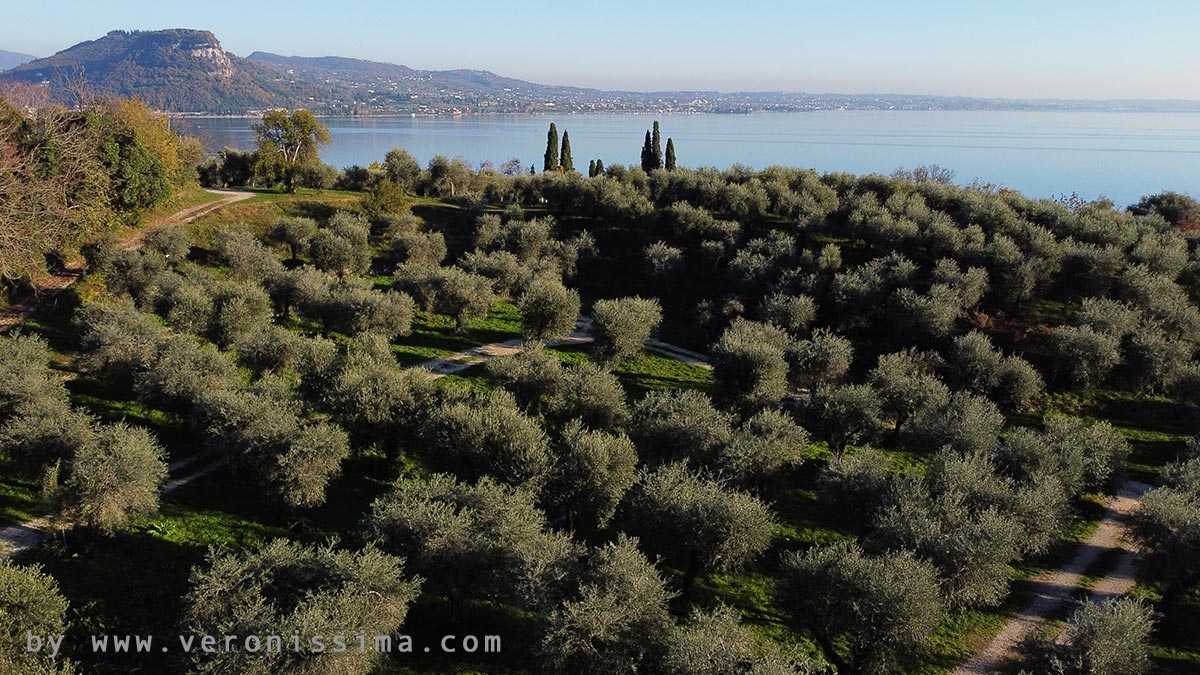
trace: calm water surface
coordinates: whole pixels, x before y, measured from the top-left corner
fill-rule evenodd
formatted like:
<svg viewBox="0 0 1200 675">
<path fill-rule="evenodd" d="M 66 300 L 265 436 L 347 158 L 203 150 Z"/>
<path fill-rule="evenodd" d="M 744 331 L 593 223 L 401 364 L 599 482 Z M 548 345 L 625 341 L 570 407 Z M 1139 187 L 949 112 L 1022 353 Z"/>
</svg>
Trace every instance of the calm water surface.
<svg viewBox="0 0 1200 675">
<path fill-rule="evenodd" d="M 896 169 L 935 163 L 953 169 L 960 184 L 977 178 L 1042 198 L 1077 192 L 1086 199 L 1104 195 L 1125 206 L 1143 195 L 1169 189 L 1200 196 L 1200 113 L 949 112 L 933 111 L 823 111 L 806 113 L 769 113 L 750 115 L 519 115 L 451 118 L 410 117 L 325 120 L 334 141 L 321 152 L 324 161 L 340 168 L 379 161 L 393 147 L 405 148 L 423 163 L 438 153 L 463 159 L 475 166 L 490 160 L 498 166 L 512 156 L 540 170 L 548 122 L 569 133 L 576 167 L 585 171 L 589 159 L 600 158 L 606 163 L 638 164 L 645 131 L 656 117 L 661 123 L 663 138 L 673 137 L 681 165 L 727 167 L 736 162 L 758 168 L 775 164 L 854 173 L 890 173 Z M 213 152 L 226 145 L 245 149 L 253 147 L 252 119 L 192 119 L 181 123 Z"/>
</svg>

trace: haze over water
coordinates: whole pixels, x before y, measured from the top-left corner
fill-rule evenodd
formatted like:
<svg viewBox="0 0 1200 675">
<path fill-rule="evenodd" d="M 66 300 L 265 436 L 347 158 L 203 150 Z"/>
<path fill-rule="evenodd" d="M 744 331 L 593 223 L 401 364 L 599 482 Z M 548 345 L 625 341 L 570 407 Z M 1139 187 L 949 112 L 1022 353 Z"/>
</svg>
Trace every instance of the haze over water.
<svg viewBox="0 0 1200 675">
<path fill-rule="evenodd" d="M 548 123 L 555 121 L 560 132 L 569 131 L 576 168 L 585 172 L 589 159 L 600 158 L 607 164 L 637 165 L 644 134 L 654 118 L 660 120 L 663 138 L 673 137 L 681 166 L 725 168 L 738 162 L 758 169 L 774 164 L 812 168 L 820 172 L 889 173 L 900 167 L 936 164 L 955 170 L 956 182 L 966 183 L 976 178 L 1041 198 L 1076 192 L 1088 200 L 1104 194 L 1122 207 L 1147 194 L 1172 190 L 1200 196 L 1200 113 L 1017 112 L 1013 111 L 822 111 L 744 115 L 519 115 L 448 118 L 421 117 L 325 119 L 334 141 L 322 150 L 322 160 L 338 168 L 380 161 L 391 147 L 405 148 L 423 163 L 436 154 L 462 158 L 475 167 L 487 160 L 499 165 L 513 156 L 540 171 Z M 211 152 L 227 145 L 245 149 L 253 148 L 252 119 L 188 119 L 179 128 L 199 136 Z"/>
</svg>

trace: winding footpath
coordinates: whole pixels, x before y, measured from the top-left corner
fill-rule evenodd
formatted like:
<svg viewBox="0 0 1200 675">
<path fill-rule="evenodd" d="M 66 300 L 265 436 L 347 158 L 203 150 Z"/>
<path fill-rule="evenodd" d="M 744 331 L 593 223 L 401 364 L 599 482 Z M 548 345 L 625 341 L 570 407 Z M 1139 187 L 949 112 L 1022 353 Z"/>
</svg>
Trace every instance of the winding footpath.
<svg viewBox="0 0 1200 675">
<path fill-rule="evenodd" d="M 81 278 L 79 273 L 61 272 L 37 283 L 34 298 L 25 302 L 14 304 L 0 310 L 0 334 L 24 322 L 38 307 L 53 303 L 58 293 L 68 288 Z M 184 225 L 227 205 L 254 197 L 253 193 L 230 190 L 205 189 L 210 193 L 222 195 L 220 199 L 178 211 L 121 241 L 118 245 L 121 249 L 132 250 L 140 247 L 148 233 L 160 228 Z M 0 559 L 13 557 L 34 547 L 61 527 L 49 516 L 43 516 L 24 523 L 0 528 Z M 195 480 L 211 473 L 225 464 L 220 460 L 187 474 L 174 478 L 163 485 L 162 494 L 168 494 Z M 168 468 L 170 474 L 175 475 L 201 459 L 201 454 L 172 463 Z"/>
<path fill-rule="evenodd" d="M 82 274 L 74 270 L 66 270 L 54 273 L 47 278 L 36 282 L 34 286 L 34 297 L 26 301 L 0 308 L 0 334 L 24 322 L 38 307 L 53 303 L 57 295 L 71 286 L 81 278 Z M 157 229 L 191 223 L 197 219 L 227 205 L 253 197 L 253 193 L 231 190 L 206 189 L 205 191 L 214 194 L 223 195 L 221 199 L 180 210 L 140 230 L 119 242 L 118 247 L 124 250 L 132 250 L 140 247 L 148 233 Z"/>
<path fill-rule="evenodd" d="M 505 341 L 483 345 L 424 362 L 417 365 L 430 371 L 437 377 L 458 373 L 492 359 L 517 354 L 522 348 L 525 342 L 521 337 Z M 646 350 L 673 359 L 686 362 L 701 368 L 711 370 L 712 366 L 704 355 L 651 338 L 645 345 Z M 547 342 L 546 347 L 557 347 L 590 344 L 593 340 L 591 318 L 581 315 L 576 321 L 575 329 L 568 337 Z"/>
<path fill-rule="evenodd" d="M 1024 583 L 1033 600 L 1000 629 L 987 646 L 955 671 L 953 675 L 990 675 L 1006 672 L 1019 660 L 1021 643 L 1049 618 L 1075 602 L 1074 598 L 1082 590 L 1088 590 L 1092 600 L 1100 601 L 1121 597 L 1131 591 L 1136 582 L 1134 571 L 1136 551 L 1127 534 L 1127 519 L 1141 504 L 1140 498 L 1150 488 L 1146 484 L 1130 480 L 1119 487 L 1116 495 L 1109 500 L 1105 513 L 1095 531 L 1081 544 L 1071 560 L 1056 570 Z M 1101 579 L 1088 586 L 1085 577 L 1098 560 L 1110 555 L 1116 557 L 1116 561 Z"/>
</svg>

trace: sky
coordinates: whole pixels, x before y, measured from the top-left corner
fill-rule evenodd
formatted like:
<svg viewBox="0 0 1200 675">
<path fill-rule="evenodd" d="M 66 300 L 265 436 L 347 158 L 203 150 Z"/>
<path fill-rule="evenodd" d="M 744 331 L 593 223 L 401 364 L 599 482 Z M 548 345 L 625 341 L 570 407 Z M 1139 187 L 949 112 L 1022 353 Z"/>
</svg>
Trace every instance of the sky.
<svg viewBox="0 0 1200 675">
<path fill-rule="evenodd" d="M 0 2 L 0 49 L 44 56 L 115 29 L 197 28 L 214 32 L 226 50 L 244 57 L 255 50 L 302 56 L 335 55 L 398 63 L 421 69 L 471 68 L 542 83 L 633 90 L 798 91 L 817 93 L 899 93 L 1021 98 L 1167 98 L 1200 100 L 1200 42 L 1193 33 L 1200 22 L 1200 1 L 1183 0 L 739 0 L 732 2 L 661 0 L 524 1 L 504 0 L 304 2 L 277 3 L 215 0 L 205 2 L 57 0 L 49 5 L 7 0 Z"/>
</svg>

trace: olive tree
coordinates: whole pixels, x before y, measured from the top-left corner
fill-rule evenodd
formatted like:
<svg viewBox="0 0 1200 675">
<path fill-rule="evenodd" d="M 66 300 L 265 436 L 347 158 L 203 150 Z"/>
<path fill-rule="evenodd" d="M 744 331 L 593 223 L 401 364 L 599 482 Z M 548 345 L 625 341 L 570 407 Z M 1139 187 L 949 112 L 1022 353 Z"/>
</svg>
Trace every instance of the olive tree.
<svg viewBox="0 0 1200 675">
<path fill-rule="evenodd" d="M 552 465 L 548 438 L 537 421 L 522 413 L 513 395 L 503 389 L 474 395 L 464 400 L 447 402 L 430 413 L 424 429 L 425 442 L 431 461 L 467 481 L 489 476 L 509 485 L 539 485 Z"/>
<path fill-rule="evenodd" d="M 1003 360 L 1003 354 L 996 350 L 991 341 L 985 334 L 978 331 L 972 331 L 955 339 L 949 353 L 948 368 L 951 375 L 950 379 L 959 387 L 977 394 L 986 395 L 995 388 L 999 380 L 999 374 Z"/>
<path fill-rule="evenodd" d="M 543 276 L 534 280 L 528 285 L 518 301 L 518 306 L 521 312 L 523 333 L 527 342 L 541 342 L 570 335 L 575 326 L 580 310 L 580 299 L 577 291 L 565 287 L 559 279 Z"/>
<path fill-rule="evenodd" d="M 882 401 L 877 391 L 869 385 L 862 384 L 819 388 L 811 397 L 810 406 L 814 416 L 822 425 L 826 439 L 833 450 L 838 454 L 851 444 L 868 443 L 875 439 L 883 429 L 883 418 Z"/>
<path fill-rule="evenodd" d="M 1140 545 L 1146 571 L 1154 578 L 1164 583 L 1164 603 L 1168 606 L 1176 602 L 1187 592 L 1200 584 L 1200 505 L 1200 450 L 1195 440 L 1190 445 L 1191 456 L 1170 466 L 1164 471 L 1165 485 L 1149 491 L 1143 496 L 1141 508 L 1133 514 L 1132 525 L 1134 537 Z"/>
<path fill-rule="evenodd" d="M 831 457 L 819 474 L 818 489 L 821 503 L 829 506 L 835 513 L 851 515 L 860 524 L 872 522 L 879 509 L 884 505 L 891 483 L 891 460 L 887 455 L 871 447 L 865 447 Z"/>
<path fill-rule="evenodd" d="M 441 232 L 413 232 L 400 233 L 392 238 L 390 255 L 394 262 L 438 266 L 445 260 L 448 251 L 444 236 Z"/>
<path fill-rule="evenodd" d="M 782 654 L 774 644 L 757 636 L 754 631 L 741 624 L 736 613 L 727 607 L 720 606 L 712 611 L 695 611 L 685 625 L 675 627 L 667 636 L 662 671 L 667 675 L 803 675 L 821 672 L 816 666 L 805 659 L 799 662 Z"/>
<path fill-rule="evenodd" d="M 131 520 L 155 514 L 158 510 L 160 489 L 167 476 L 167 467 L 163 460 L 163 449 L 149 430 L 118 423 L 99 428 L 95 441 L 81 446 L 70 461 L 69 474 L 62 488 L 60 507 L 69 518 L 85 526 L 109 533 L 127 526 Z"/>
<path fill-rule="evenodd" d="M 950 395 L 949 388 L 936 377 L 927 356 L 911 350 L 880 355 L 876 367 L 868 374 L 868 381 L 879 393 L 884 410 L 892 417 L 895 432 L 899 432 L 912 417 L 947 401 Z"/>
<path fill-rule="evenodd" d="M 326 379 L 318 394 L 323 405 L 359 444 L 380 443 L 389 454 L 396 451 L 396 443 L 419 427 L 434 397 L 435 385 L 429 372 L 421 368 L 403 369 L 395 360 L 385 339 L 373 334 L 363 334 L 347 345 L 345 352 L 334 359 Z"/>
<path fill-rule="evenodd" d="M 191 240 L 183 228 L 171 226 L 163 226 L 155 229 L 146 234 L 144 241 L 145 247 L 162 255 L 170 263 L 186 261 L 192 245 Z"/>
<path fill-rule="evenodd" d="M 307 250 L 308 245 L 312 238 L 318 231 L 317 223 L 310 218 L 285 216 L 277 219 L 270 233 L 271 240 L 288 246 L 292 261 L 298 260 L 301 252 Z"/>
<path fill-rule="evenodd" d="M 784 610 L 798 623 L 811 631 L 828 660 L 835 664 L 839 673 L 881 674 L 894 672 L 926 644 L 942 618 L 944 610 L 935 569 L 909 551 L 890 552 L 875 556 L 866 554 L 856 543 L 839 543 L 811 548 L 806 553 L 785 553 L 782 563 L 784 590 L 781 596 Z M 839 640 L 847 641 L 848 653 L 845 658 L 836 645 Z"/>
<path fill-rule="evenodd" d="M 903 547 L 930 561 L 938 570 L 947 603 L 956 608 L 995 604 L 1007 593 L 1011 564 L 1023 555 L 1043 551 L 1061 522 L 1066 503 L 1061 488 L 1053 482 L 1022 487 L 997 473 L 989 458 L 984 454 L 963 455 L 947 449 L 937 455 L 925 478 L 896 481 L 868 539 L 869 544 L 884 551 Z"/>
<path fill-rule="evenodd" d="M 645 671 L 655 666 L 663 649 L 662 638 L 671 629 L 672 623 L 668 608 L 672 595 L 657 570 L 638 549 L 636 540 L 620 535 L 617 539 L 592 552 L 578 576 L 581 580 L 578 590 L 549 615 L 546 630 L 538 652 L 542 667 L 546 672 L 564 675 L 604 675 Z"/>
<path fill-rule="evenodd" d="M 928 407 L 911 419 L 902 436 L 902 441 L 907 447 L 920 451 L 935 451 L 945 446 L 949 446 L 963 453 L 990 453 L 995 447 L 1005 420 L 1004 416 L 990 399 L 963 391 L 959 391 L 952 394 L 937 405 Z"/>
<path fill-rule="evenodd" d="M 217 235 L 216 250 L 221 259 L 228 265 L 234 278 L 241 281 L 260 283 L 282 272 L 283 266 L 277 256 L 269 249 L 252 233 L 242 226 L 221 230 Z"/>
<path fill-rule="evenodd" d="M 786 358 L 789 339 L 786 333 L 772 325 L 749 321 L 738 317 L 724 332 L 712 348 L 713 373 L 718 397 L 732 406 L 745 410 L 755 410 L 779 403 L 787 392 L 788 365 Z"/>
<path fill-rule="evenodd" d="M 257 332 L 271 323 L 273 315 L 270 299 L 266 292 L 258 285 L 230 280 L 217 283 L 213 290 L 213 314 L 208 333 L 213 342 L 225 349 L 231 348 L 241 340 Z"/>
<path fill-rule="evenodd" d="M 686 596 L 698 575 L 708 571 L 737 569 L 762 553 L 769 546 L 774 526 L 774 517 L 766 505 L 748 494 L 726 488 L 723 484 L 694 473 L 681 463 L 674 463 L 643 474 L 632 492 L 628 508 L 629 530 L 640 537 L 644 546 L 684 566 L 682 586 Z"/>
<path fill-rule="evenodd" d="M 644 457 L 654 461 L 665 462 L 692 458 L 704 464 L 716 456 L 720 448 L 730 440 L 732 433 L 730 415 L 716 409 L 707 395 L 694 389 L 649 392 L 635 404 L 630 427 L 630 434 Z"/>
<path fill-rule="evenodd" d="M 310 238 L 309 254 L 315 266 L 324 271 L 333 273 L 341 277 L 365 273 L 370 265 L 371 253 L 369 242 L 369 224 L 360 217 L 344 212 L 338 212 L 332 216 L 326 226 Z"/>
<path fill-rule="evenodd" d="M 826 329 L 817 329 L 809 339 L 799 341 L 792 346 L 791 355 L 794 365 L 792 370 L 793 378 L 797 385 L 803 388 L 812 388 L 837 384 L 844 378 L 849 369 L 853 359 L 853 345 L 849 340 Z"/>
<path fill-rule="evenodd" d="M 812 297 L 805 295 L 792 295 L 781 293 L 775 293 L 764 298 L 760 310 L 762 319 L 786 331 L 793 336 L 799 336 L 807 332 L 810 326 L 816 317 L 817 306 Z"/>
<path fill-rule="evenodd" d="M 1062 326 L 1055 329 L 1051 343 L 1056 372 L 1075 388 L 1084 388 L 1101 384 L 1105 381 L 1112 370 L 1121 360 L 1120 339 L 1087 327 Z"/>
<path fill-rule="evenodd" d="M 368 546 L 361 550 L 338 550 L 332 545 L 308 546 L 278 538 L 244 552 L 211 551 L 204 565 L 194 568 L 190 576 L 190 589 L 185 597 L 184 624 L 188 633 L 200 635 L 236 634 L 238 638 L 229 650 L 194 650 L 191 663 L 197 673 L 239 673 L 261 675 L 283 672 L 366 675 L 377 668 L 384 655 L 372 649 L 360 650 L 352 643 L 342 651 L 335 648 L 337 634 L 350 639 L 359 631 L 368 636 L 390 635 L 399 631 L 422 583 L 405 575 L 404 560 Z M 292 648 L 295 634 L 299 634 L 299 649 Z"/>
<path fill-rule="evenodd" d="M 1048 645 L 1038 659 L 1041 672 L 1057 675 L 1140 675 L 1152 671 L 1153 663 L 1150 657 L 1151 641 L 1155 620 L 1154 612 L 1146 603 L 1130 598 L 1121 598 L 1102 602 L 1086 601 L 1073 613 L 1061 637 Z"/>
<path fill-rule="evenodd" d="M 583 362 L 565 368 L 561 377 L 548 399 L 548 413 L 559 419 L 578 419 L 591 428 L 601 430 L 618 430 L 624 428 L 630 414 L 625 398 L 625 390 L 620 381 L 613 373 L 589 362 Z"/>
<path fill-rule="evenodd" d="M 396 337 L 410 334 L 415 302 L 404 292 L 382 292 L 368 286 L 350 283 L 339 283 L 330 287 L 330 293 L 323 312 L 327 325 L 335 326 L 345 334 L 352 335 L 362 332 L 374 332 L 390 340 Z"/>
<path fill-rule="evenodd" d="M 547 498 L 566 514 L 568 523 L 572 528 L 597 529 L 606 527 L 615 514 L 619 504 L 636 479 L 637 454 L 632 442 L 624 435 L 591 430 L 578 420 L 572 420 L 564 426 L 555 445 L 557 459 L 546 492 Z"/>
<path fill-rule="evenodd" d="M 38 636 L 60 636 L 66 634 L 68 604 L 54 578 L 37 565 L 19 565 L 7 560 L 0 560 L 0 606 L 5 609 L 0 615 L 0 668 L 6 672 L 22 674 L 69 675 L 76 672 L 70 663 L 55 664 L 44 652 L 28 652 L 25 647 L 28 632 Z"/>
<path fill-rule="evenodd" d="M 556 396 L 564 378 L 564 369 L 561 361 L 538 343 L 524 345 L 518 353 L 489 360 L 485 365 L 488 375 L 500 386 L 513 393 L 522 409 L 528 412 L 540 409 L 544 398 L 548 401 Z"/>
<path fill-rule="evenodd" d="M 365 533 L 387 552 L 405 557 L 414 572 L 426 576 L 428 590 L 449 594 L 456 602 L 476 598 L 499 599 L 532 608 L 546 608 L 559 599 L 578 551 L 568 535 L 548 529 L 544 514 L 536 506 L 532 493 L 508 487 L 486 478 L 472 485 L 438 473 L 429 479 L 402 478 L 390 492 L 375 501 L 365 522 Z"/>
<path fill-rule="evenodd" d="M 777 410 L 768 409 L 758 413 L 745 421 L 732 435 L 730 441 L 718 450 L 717 468 L 739 486 L 763 494 L 789 470 L 799 466 L 803 461 L 810 438 L 808 432 L 796 423 L 791 416 Z"/>
<path fill-rule="evenodd" d="M 1014 429 L 1007 433 L 997 449 L 996 457 L 1001 468 L 1010 475 L 1025 482 L 1058 481 L 1068 496 L 1075 497 L 1085 492 L 1102 490 L 1111 484 L 1114 478 L 1122 473 L 1130 447 L 1123 437 L 1107 422 L 1086 423 L 1078 418 L 1056 417 L 1045 420 L 1042 432 L 1022 427 Z"/>
<path fill-rule="evenodd" d="M 593 305 L 592 330 L 594 341 L 594 355 L 604 363 L 614 363 L 637 355 L 650 337 L 654 334 L 662 320 L 662 312 L 657 300 L 637 297 L 609 300 L 599 300 Z"/>
</svg>

